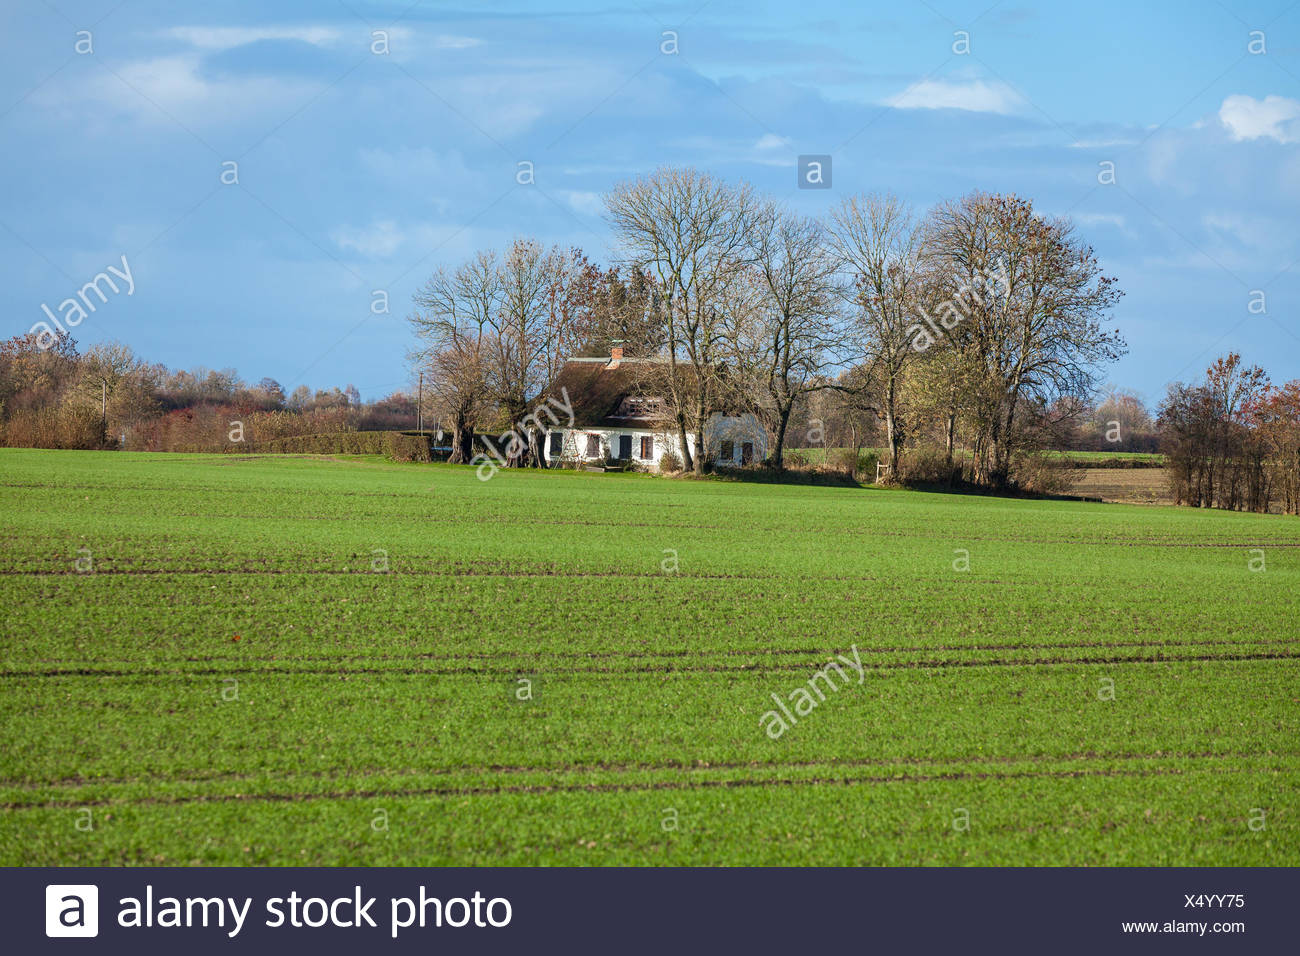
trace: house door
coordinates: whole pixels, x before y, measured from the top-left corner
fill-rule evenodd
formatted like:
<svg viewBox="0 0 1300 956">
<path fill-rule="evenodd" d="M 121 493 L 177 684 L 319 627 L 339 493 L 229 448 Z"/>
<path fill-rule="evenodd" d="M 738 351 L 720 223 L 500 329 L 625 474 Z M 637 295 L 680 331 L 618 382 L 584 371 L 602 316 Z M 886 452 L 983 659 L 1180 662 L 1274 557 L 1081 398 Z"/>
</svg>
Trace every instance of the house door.
<svg viewBox="0 0 1300 956">
<path fill-rule="evenodd" d="M 754 447 L 752 442 L 744 442 L 742 445 L 742 465 L 748 465 L 752 463 Z"/>
<path fill-rule="evenodd" d="M 632 450 L 632 435 L 620 435 L 618 446 L 618 460 L 626 460 L 631 458 Z"/>
</svg>

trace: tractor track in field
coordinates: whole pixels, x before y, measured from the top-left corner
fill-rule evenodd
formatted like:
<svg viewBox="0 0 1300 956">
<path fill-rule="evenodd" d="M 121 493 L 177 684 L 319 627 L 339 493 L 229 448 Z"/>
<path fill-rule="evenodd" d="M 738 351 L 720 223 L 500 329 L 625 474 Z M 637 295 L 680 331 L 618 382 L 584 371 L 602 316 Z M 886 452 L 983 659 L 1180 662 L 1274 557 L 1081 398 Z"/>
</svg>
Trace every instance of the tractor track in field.
<svg viewBox="0 0 1300 956">
<path fill-rule="evenodd" d="M 14 670 L 0 671 L 0 678 L 87 677 L 105 677 L 228 676 L 238 674 L 353 675 L 493 676 L 510 677 L 521 675 L 589 673 L 617 675 L 643 673 L 738 673 L 805 672 L 819 662 L 785 664 L 769 663 L 761 666 L 713 665 L 692 666 L 648 665 L 630 667 L 566 666 L 555 668 L 499 668 L 477 667 L 449 668 L 399 666 L 391 667 L 326 666 L 314 667 L 236 665 L 227 667 L 103 669 L 81 667 Z M 867 671 L 903 669 L 936 669 L 978 667 L 1027 667 L 1072 665 L 1225 662 L 1300 659 L 1300 654 L 1260 652 L 1251 654 L 1193 655 L 1152 655 L 1030 658 L 1026 659 L 960 659 L 881 662 L 866 666 Z"/>
<path fill-rule="evenodd" d="M 1130 548 L 1217 549 L 1249 550 L 1263 548 L 1293 549 L 1300 548 L 1300 541 L 1270 539 L 1239 542 L 1204 541 L 1200 542 L 1157 539 L 1102 539 L 1002 537 L 955 533 L 950 536 L 924 535 L 877 529 L 866 531 L 837 527 L 822 529 L 827 534 L 898 538 L 931 542 L 938 546 L 945 546 L 954 542 L 974 542 L 1107 548 L 1118 547 Z M 226 518 L 231 520 L 352 522 L 368 519 L 397 519 L 417 521 L 423 525 L 436 524 L 476 524 L 503 516 L 488 515 L 459 520 L 444 519 L 434 515 L 396 515 L 385 513 L 369 515 L 348 514 L 339 516 L 242 514 L 222 515 L 196 513 L 166 515 L 173 518 Z M 705 531 L 726 530 L 724 525 L 676 524 L 649 522 L 565 521 L 529 520 L 532 526 L 592 527 L 604 529 L 637 528 L 658 530 Z M 755 532 L 779 535 L 797 530 L 785 527 L 754 528 Z"/>
<path fill-rule="evenodd" d="M 326 665 L 364 661 L 406 662 L 417 661 L 440 661 L 449 662 L 512 659 L 528 664 L 562 660 L 648 659 L 653 660 L 688 658 L 737 657 L 755 658 L 795 656 L 809 658 L 810 665 L 843 652 L 840 646 L 819 648 L 684 649 L 656 651 L 572 651 L 538 652 L 513 651 L 448 653 L 426 652 L 397 654 L 373 653 L 333 656 L 291 655 L 294 662 Z M 858 648 L 859 654 L 897 654 L 947 652 L 1032 651 L 1081 649 L 1179 648 L 1187 650 L 1205 647 L 1287 647 L 1300 645 L 1300 638 L 1288 638 L 1247 640 L 1125 641 L 1101 641 L 1032 643 L 913 645 Z M 190 656 L 177 659 L 186 664 L 217 664 L 229 661 L 270 663 L 278 658 L 223 657 L 214 655 Z M 84 661 L 42 657 L 32 663 L 73 668 Z M 134 661 L 119 659 L 98 659 L 97 664 L 129 668 Z"/>
<path fill-rule="evenodd" d="M 547 579 L 556 581 L 587 580 L 653 581 L 658 582 L 725 581 L 763 583 L 782 582 L 791 590 L 797 590 L 793 583 L 871 585 L 875 590 L 917 592 L 946 592 L 953 587 L 984 588 L 991 586 L 1029 591 L 1041 589 L 1043 582 L 1038 579 L 993 578 L 976 576 L 924 579 L 900 584 L 896 575 L 833 575 L 821 574 L 793 575 L 776 572 L 666 573 L 652 570 L 631 572 L 626 570 L 496 567 L 480 565 L 463 565 L 424 570 L 410 567 L 390 567 L 387 571 L 377 572 L 366 566 L 351 568 L 324 567 L 294 568 L 257 566 L 233 567 L 118 567 L 102 564 L 92 572 L 81 572 L 71 567 L 28 568 L 0 567 L 0 577 L 40 579 L 45 578 L 73 578 L 80 579 L 178 576 L 245 577 L 367 577 L 379 582 L 391 579 Z M 1239 603 L 1255 606 L 1275 606 L 1277 602 L 1243 600 Z M 357 554 L 349 558 L 364 565 L 371 560 L 370 556 Z M 436 556 L 422 556 L 418 560 L 439 563 Z"/>
<path fill-rule="evenodd" d="M 494 570 L 474 568 L 454 568 L 450 570 L 436 570 L 391 569 L 385 572 L 376 572 L 368 568 L 349 569 L 221 568 L 116 568 L 108 567 L 85 573 L 66 568 L 35 570 L 0 568 L 0 576 L 56 577 L 145 576 L 175 575 L 180 576 L 205 575 L 304 576 L 371 577 L 378 582 L 390 577 L 428 578 L 433 577 L 451 579 L 463 577 L 550 578 L 558 580 L 595 578 L 644 579 L 662 580 L 667 576 L 662 572 L 631 573 L 619 571 Z M 758 575 L 719 573 L 713 574 L 695 573 L 679 577 L 688 580 L 741 580 L 768 581 L 780 579 L 781 575 L 765 574 Z M 858 577 L 841 579 L 845 581 L 880 580 Z M 366 562 L 370 557 L 357 555 L 356 560 Z"/>
<path fill-rule="evenodd" d="M 1211 549 L 1300 548 L 1300 540 L 1183 541 L 1160 538 L 1124 539 L 1048 538 L 1007 535 L 1000 536 L 956 533 L 950 537 L 879 528 L 863 529 L 840 526 L 816 530 L 848 536 L 878 538 L 887 537 L 947 543 L 953 541 L 974 541 L 998 543 L 1140 548 Z M 177 512 L 165 517 L 209 518 L 243 520 L 302 520 L 351 522 L 368 519 L 414 520 L 422 524 L 473 525 L 486 520 L 513 517 L 508 514 L 485 513 L 447 518 L 440 514 L 347 513 L 334 516 L 322 515 L 249 513 Z M 533 526 L 621 528 L 637 528 L 716 531 L 725 529 L 726 525 L 694 523 L 634 522 L 629 521 L 544 519 L 531 517 L 528 523 Z M 78 491 L 122 491 L 116 487 L 7 484 L 0 482 L 0 488 L 7 487 Z M 339 491 L 333 493 L 343 497 L 419 498 L 417 493 Z M 781 525 L 753 528 L 757 532 L 778 534 L 809 529 Z M 201 489 L 217 495 L 229 494 L 229 489 Z M 667 509 L 676 505 L 655 505 Z M 163 492 L 170 489 L 146 489 Z"/>
<path fill-rule="evenodd" d="M 694 773 L 739 770 L 774 770 L 905 766 L 994 765 L 1097 762 L 1218 760 L 1289 759 L 1300 758 L 1300 752 L 1208 752 L 1104 753 L 1095 752 L 990 756 L 859 758 L 766 762 L 756 761 L 705 761 L 613 762 L 549 765 L 496 764 L 394 769 L 380 767 L 278 772 L 218 772 L 180 776 L 162 774 L 93 778 L 69 777 L 37 782 L 0 780 L 0 787 L 13 790 L 72 789 L 90 786 L 120 786 L 163 783 L 185 785 L 250 781 L 286 781 L 343 776 L 354 778 L 504 774 L 502 775 L 665 772 Z"/>
<path fill-rule="evenodd" d="M 169 797 L 153 796 L 136 799 L 98 799 L 25 804 L 9 802 L 0 805 L 6 811 L 40 809 L 78 809 L 89 806 L 150 806 L 253 802 L 307 802 L 325 800 L 352 800 L 524 795 L 541 795 L 559 793 L 613 793 L 754 788 L 766 787 L 849 786 L 883 784 L 998 780 L 1073 779 L 1094 777 L 1135 778 L 1184 775 L 1184 768 L 1159 768 L 1125 769 L 1109 768 L 1089 770 L 1034 771 L 1019 773 L 984 771 L 878 776 L 822 776 L 803 778 L 738 778 L 718 780 L 629 782 L 625 783 L 523 784 L 493 786 L 438 787 L 289 793 L 177 795 Z M 1239 767 L 1197 772 L 1243 773 Z"/>
</svg>

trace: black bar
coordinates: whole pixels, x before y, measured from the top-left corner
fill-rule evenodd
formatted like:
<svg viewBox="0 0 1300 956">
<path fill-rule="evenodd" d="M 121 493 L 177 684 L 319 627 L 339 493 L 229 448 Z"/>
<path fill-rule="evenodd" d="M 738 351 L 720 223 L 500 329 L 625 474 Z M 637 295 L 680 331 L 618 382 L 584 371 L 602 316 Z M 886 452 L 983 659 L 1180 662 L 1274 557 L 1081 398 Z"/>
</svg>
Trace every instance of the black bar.
<svg viewBox="0 0 1300 956">
<path fill-rule="evenodd" d="M 385 949 L 487 953 L 803 953 L 972 952 L 985 953 L 1296 953 L 1300 872 L 1294 869 L 602 869 L 196 869 L 31 869 L 0 870 L 4 915 L 3 946 L 7 952 L 258 953 L 347 953 Z M 46 936 L 47 885 L 98 886 L 98 933 L 94 938 L 59 939 Z M 346 900 L 333 908 L 339 922 L 352 922 L 359 901 L 375 927 L 289 926 L 291 893 L 302 899 Z M 228 903 L 208 905 L 209 926 L 199 924 L 204 907 L 185 900 L 229 897 L 244 914 L 241 929 Z M 155 924 L 172 911 L 169 896 L 197 925 L 175 928 Z M 324 919 L 325 904 L 299 904 L 299 921 Z M 423 887 L 428 924 L 392 927 L 414 916 Z M 77 920 L 77 902 L 56 892 L 68 923 Z M 1124 932 L 1123 923 L 1156 923 L 1159 932 Z M 155 925 L 122 927 L 138 917 Z M 282 913 L 285 926 L 266 926 Z M 441 906 L 444 925 L 434 925 Z"/>
</svg>

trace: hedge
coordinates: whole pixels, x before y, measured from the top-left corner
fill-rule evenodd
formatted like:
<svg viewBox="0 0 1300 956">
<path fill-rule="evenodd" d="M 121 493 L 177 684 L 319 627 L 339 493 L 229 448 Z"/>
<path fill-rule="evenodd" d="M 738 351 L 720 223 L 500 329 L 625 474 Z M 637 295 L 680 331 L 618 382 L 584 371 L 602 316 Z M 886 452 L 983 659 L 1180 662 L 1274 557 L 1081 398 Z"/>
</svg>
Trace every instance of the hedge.
<svg viewBox="0 0 1300 956">
<path fill-rule="evenodd" d="M 287 437 L 258 443 L 232 445 L 225 450 L 233 452 L 285 454 L 362 454 L 383 455 L 395 461 L 404 462 L 408 461 L 429 462 L 433 460 L 431 436 L 390 431 L 357 431 Z"/>
</svg>

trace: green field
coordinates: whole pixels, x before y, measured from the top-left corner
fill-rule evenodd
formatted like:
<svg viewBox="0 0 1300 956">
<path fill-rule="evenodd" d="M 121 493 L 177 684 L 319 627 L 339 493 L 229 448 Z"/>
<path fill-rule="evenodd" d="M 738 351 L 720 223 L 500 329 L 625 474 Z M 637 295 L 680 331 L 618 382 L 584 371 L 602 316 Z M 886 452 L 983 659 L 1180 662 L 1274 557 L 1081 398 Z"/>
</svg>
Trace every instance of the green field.
<svg viewBox="0 0 1300 956">
<path fill-rule="evenodd" d="M 1050 457 L 1070 461 L 1081 467 L 1094 468 L 1163 468 L 1166 463 L 1165 455 L 1160 453 L 1088 451 L 1051 451 L 1044 453 Z"/>
<path fill-rule="evenodd" d="M 481 483 L 470 468 L 333 459 L 0 450 L 0 563 L 4 753 L 0 769 L 0 864 L 1297 864 L 1300 852 L 1300 521 L 1248 514 L 840 488 L 557 472 L 502 473 Z M 839 654 L 863 666 L 817 697 L 795 692 Z M 815 706 L 772 740 L 772 696 Z"/>
</svg>

